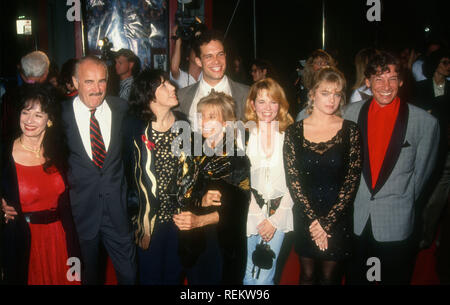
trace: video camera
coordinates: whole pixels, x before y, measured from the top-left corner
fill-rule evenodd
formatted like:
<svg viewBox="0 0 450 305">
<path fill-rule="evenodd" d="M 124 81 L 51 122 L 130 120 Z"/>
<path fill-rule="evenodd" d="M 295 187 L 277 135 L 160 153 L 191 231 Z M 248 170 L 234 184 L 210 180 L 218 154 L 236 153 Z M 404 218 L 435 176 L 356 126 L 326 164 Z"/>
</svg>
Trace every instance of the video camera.
<svg viewBox="0 0 450 305">
<path fill-rule="evenodd" d="M 116 64 L 115 63 L 115 55 L 114 51 L 110 50 L 112 49 L 113 45 L 106 36 L 98 41 L 98 46 L 100 47 L 101 53 L 101 59 L 105 61 L 106 62 L 108 66 Z"/>
<path fill-rule="evenodd" d="M 175 40 L 179 38 L 183 41 L 191 41 L 201 35 L 207 28 L 198 17 L 194 17 L 193 21 L 191 22 L 191 18 L 186 19 L 182 16 L 177 16 L 177 21 L 178 27 L 174 37 L 171 38 Z"/>
</svg>

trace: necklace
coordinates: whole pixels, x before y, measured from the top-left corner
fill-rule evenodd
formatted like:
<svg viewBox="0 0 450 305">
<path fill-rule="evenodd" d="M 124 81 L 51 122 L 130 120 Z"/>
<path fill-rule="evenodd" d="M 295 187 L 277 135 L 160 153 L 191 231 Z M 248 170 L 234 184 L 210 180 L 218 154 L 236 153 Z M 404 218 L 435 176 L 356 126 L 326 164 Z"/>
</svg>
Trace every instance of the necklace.
<svg viewBox="0 0 450 305">
<path fill-rule="evenodd" d="M 35 153 L 37 159 L 38 157 L 39 159 L 40 155 L 41 147 L 37 148 L 39 149 L 34 149 L 23 144 L 22 142 L 22 138 L 19 138 L 19 142 L 23 149 L 27 150 L 27 151 Z"/>
</svg>

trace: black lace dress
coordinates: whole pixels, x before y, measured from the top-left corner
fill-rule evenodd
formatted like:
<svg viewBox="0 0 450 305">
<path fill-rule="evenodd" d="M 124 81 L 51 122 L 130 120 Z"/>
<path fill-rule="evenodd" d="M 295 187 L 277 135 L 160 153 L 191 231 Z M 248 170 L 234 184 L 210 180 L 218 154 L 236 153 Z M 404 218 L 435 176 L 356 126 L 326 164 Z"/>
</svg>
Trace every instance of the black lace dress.
<svg viewBox="0 0 450 305">
<path fill-rule="evenodd" d="M 297 122 L 286 130 L 284 150 L 286 177 L 287 184 L 294 202 L 293 210 L 294 222 L 295 248 L 297 253 L 302 257 L 315 258 L 326 260 L 340 260 L 349 257 L 351 253 L 352 221 L 353 202 L 358 188 L 361 172 L 361 156 L 360 135 L 357 125 L 350 121 L 344 120 L 342 127 L 334 137 L 327 142 L 313 143 L 305 139 L 303 131 L 303 121 Z M 325 231 L 331 236 L 328 240 L 328 249 L 321 252 L 310 236 L 309 226 L 317 218 Z"/>
</svg>

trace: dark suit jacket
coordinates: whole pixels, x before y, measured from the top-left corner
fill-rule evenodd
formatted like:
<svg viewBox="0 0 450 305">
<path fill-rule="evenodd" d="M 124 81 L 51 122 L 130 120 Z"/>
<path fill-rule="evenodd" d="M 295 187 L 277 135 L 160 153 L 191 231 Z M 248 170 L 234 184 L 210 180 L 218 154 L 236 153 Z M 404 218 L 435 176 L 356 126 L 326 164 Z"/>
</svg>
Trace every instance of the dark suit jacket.
<svg viewBox="0 0 450 305">
<path fill-rule="evenodd" d="M 427 79 L 416 83 L 414 99 L 414 104 L 430 113 L 438 119 L 440 126 L 441 133 L 440 144 L 440 149 L 438 159 L 443 161 L 441 163 L 445 162 L 445 160 L 449 146 L 447 132 L 450 119 L 450 82 L 445 79 L 445 84 L 444 95 L 437 97 L 434 96 L 433 79 Z M 443 168 L 443 163 L 438 166 Z"/>
<path fill-rule="evenodd" d="M 244 119 L 246 101 L 249 89 L 249 87 L 245 85 L 235 82 L 228 77 L 228 81 L 231 89 L 232 96 L 235 101 L 236 105 L 236 117 L 239 121 Z M 185 115 L 189 116 L 189 111 L 196 93 L 199 86 L 200 82 L 198 82 L 190 86 L 178 90 L 179 110 L 185 114 Z"/>
<path fill-rule="evenodd" d="M 434 96 L 433 79 L 427 79 L 416 83 L 414 96 L 413 100 L 414 104 L 426 110 L 430 110 L 435 108 L 436 104 L 444 100 L 448 100 L 450 97 L 450 82 L 447 80 L 445 80 L 445 84 L 444 95 L 439 97 Z"/>
<path fill-rule="evenodd" d="M 104 207 L 108 210 L 113 225 L 118 234 L 124 236 L 132 230 L 127 214 L 126 199 L 126 184 L 122 159 L 122 143 L 121 128 L 123 119 L 127 111 L 128 106 L 126 101 L 122 99 L 108 96 L 104 101 L 108 103 L 112 114 L 111 138 L 105 161 L 101 170 L 96 167 L 86 152 L 78 129 L 73 108 L 73 102 L 63 104 L 62 117 L 70 153 L 69 158 L 69 168 L 68 179 L 70 187 L 70 195 L 73 214 L 75 222 L 80 239 L 85 240 L 93 239 L 99 231 Z"/>
<path fill-rule="evenodd" d="M 26 285 L 28 276 L 28 266 L 31 242 L 30 228 L 24 217 L 21 207 L 19 193 L 19 188 L 16 169 L 14 160 L 12 156 L 12 142 L 3 153 L 4 159 L 2 163 L 2 177 L 1 184 L 2 196 L 7 202 L 11 206 L 18 212 L 18 216 L 13 220 L 4 225 L 2 232 L 2 264 L 4 267 L 6 282 L 10 284 L 21 284 Z M 78 239 L 73 221 L 69 199 L 69 190 L 67 180 L 65 174 L 61 173 L 67 189 L 59 197 L 57 210 L 66 234 L 66 244 L 68 252 L 68 257 L 76 257 L 81 258 Z"/>
</svg>

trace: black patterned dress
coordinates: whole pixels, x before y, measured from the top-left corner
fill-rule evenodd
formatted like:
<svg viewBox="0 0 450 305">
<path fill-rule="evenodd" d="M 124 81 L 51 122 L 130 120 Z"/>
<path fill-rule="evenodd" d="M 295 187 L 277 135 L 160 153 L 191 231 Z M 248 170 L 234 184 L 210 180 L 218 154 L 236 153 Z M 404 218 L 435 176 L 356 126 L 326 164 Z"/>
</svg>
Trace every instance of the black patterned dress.
<svg viewBox="0 0 450 305">
<path fill-rule="evenodd" d="M 183 210 L 189 211 L 197 215 L 203 215 L 215 212 L 219 213 L 219 223 L 197 228 L 187 231 L 180 231 L 179 240 L 179 252 L 182 263 L 187 272 L 188 282 L 195 285 L 234 284 L 241 285 L 245 272 L 247 249 L 246 224 L 250 199 L 250 161 L 243 151 L 238 151 L 237 143 L 226 142 L 221 153 L 217 148 L 216 153 L 205 154 L 201 156 L 187 156 L 181 158 L 183 164 L 180 168 L 177 185 L 178 189 L 179 201 L 183 206 Z M 203 207 L 201 202 L 204 195 L 209 190 L 218 190 L 221 194 L 221 206 Z M 230 144 L 235 149 L 229 154 L 225 153 Z M 223 148 L 221 143 L 217 147 Z"/>
<path fill-rule="evenodd" d="M 326 260 L 340 260 L 351 256 L 352 219 L 353 203 L 359 184 L 361 172 L 361 156 L 360 135 L 357 125 L 350 121 L 344 120 L 342 127 L 333 138 L 326 142 L 316 143 L 310 142 L 304 137 L 303 126 L 303 121 L 298 122 L 288 128 L 285 138 L 284 151 L 286 178 L 287 184 L 294 202 L 293 210 L 295 243 L 296 252 L 302 257 L 315 258 Z M 311 223 L 318 218 L 321 227 L 331 236 L 328 240 L 328 249 L 324 251 L 320 250 L 312 239 L 309 230 Z"/>
<path fill-rule="evenodd" d="M 170 129 L 164 132 L 160 132 L 152 129 L 152 138 L 155 144 L 155 168 L 157 187 L 157 198 L 159 198 L 160 204 L 156 219 L 156 224 L 161 223 L 173 222 L 172 218 L 174 214 L 176 214 L 179 207 L 175 195 L 171 193 L 176 183 L 177 172 L 180 165 L 179 157 L 173 155 L 171 151 L 172 144 L 178 136 L 178 133 L 173 133 Z"/>
</svg>

